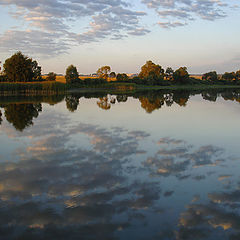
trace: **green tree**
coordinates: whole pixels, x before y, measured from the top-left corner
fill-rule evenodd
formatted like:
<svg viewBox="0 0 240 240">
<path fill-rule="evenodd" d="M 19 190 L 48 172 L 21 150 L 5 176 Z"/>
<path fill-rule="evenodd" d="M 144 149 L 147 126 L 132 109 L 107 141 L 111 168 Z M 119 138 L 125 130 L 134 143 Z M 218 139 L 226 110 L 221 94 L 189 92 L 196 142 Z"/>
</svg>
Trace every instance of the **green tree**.
<svg viewBox="0 0 240 240">
<path fill-rule="evenodd" d="M 217 81 L 218 80 L 218 76 L 216 71 L 211 71 L 213 72 L 209 72 L 204 74 L 203 73 L 202 80 L 213 81 Z"/>
<path fill-rule="evenodd" d="M 56 79 L 56 73 L 52 72 L 49 72 L 46 78 L 47 81 L 55 81 Z"/>
<path fill-rule="evenodd" d="M 236 79 L 236 74 L 233 72 L 230 73 L 226 72 L 222 75 L 222 78 L 223 80 L 232 81 Z"/>
<path fill-rule="evenodd" d="M 172 80 L 173 79 L 173 75 L 174 71 L 171 67 L 168 67 L 166 70 L 165 75 L 168 80 Z"/>
<path fill-rule="evenodd" d="M 110 66 L 104 66 L 100 68 L 97 70 L 97 75 L 101 78 L 108 79 L 109 74 L 111 71 L 111 70 Z"/>
<path fill-rule="evenodd" d="M 115 72 L 111 72 L 109 76 L 111 77 L 109 78 L 116 78 L 116 73 Z"/>
<path fill-rule="evenodd" d="M 139 77 L 141 78 L 145 78 L 152 77 L 157 78 L 163 80 L 164 76 L 164 69 L 159 65 L 157 65 L 151 61 L 147 61 L 146 64 L 141 67 L 141 72 L 139 73 Z"/>
<path fill-rule="evenodd" d="M 41 80 L 41 68 L 36 61 L 34 61 L 30 58 L 22 54 L 21 52 L 17 52 L 5 61 L 4 66 L 3 64 L 4 69 L 4 73 L 6 76 L 8 81 L 13 82 L 22 82 L 37 81 Z"/>
<path fill-rule="evenodd" d="M 71 65 L 66 69 L 66 73 L 65 77 L 66 81 L 68 84 L 72 84 L 78 82 L 79 80 L 79 74 L 76 67 L 72 65 Z"/>
<path fill-rule="evenodd" d="M 37 61 L 32 61 L 31 66 L 31 77 L 33 81 L 40 81 L 42 80 L 41 73 L 41 67 L 39 66 L 38 65 Z"/>
<path fill-rule="evenodd" d="M 121 73 L 117 74 L 117 78 L 116 76 L 117 81 L 121 81 L 125 82 L 129 81 L 129 76 L 128 78 L 127 74 L 124 73 L 120 74 Z"/>
<path fill-rule="evenodd" d="M 189 76 L 188 72 L 186 67 L 180 67 L 180 68 L 176 70 L 173 74 L 173 78 L 176 83 L 183 84 L 188 83 L 190 79 Z"/>
<path fill-rule="evenodd" d="M 240 80 L 240 70 L 236 71 L 235 77 L 236 75 L 236 80 Z"/>
</svg>

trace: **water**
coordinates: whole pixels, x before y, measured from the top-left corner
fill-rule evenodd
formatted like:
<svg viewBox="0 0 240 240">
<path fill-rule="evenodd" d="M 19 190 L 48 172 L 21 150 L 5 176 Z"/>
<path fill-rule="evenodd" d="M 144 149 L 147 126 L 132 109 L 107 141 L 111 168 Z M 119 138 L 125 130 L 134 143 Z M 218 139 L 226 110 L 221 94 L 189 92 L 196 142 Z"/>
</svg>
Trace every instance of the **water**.
<svg viewBox="0 0 240 240">
<path fill-rule="evenodd" d="M 124 95 L 114 95 L 99 93 L 78 94 L 47 98 L 5 97 L 0 99 L 1 120 L 0 143 L 0 239 L 95 239 L 99 240 L 122 239 L 158 239 L 165 240 L 180 239 L 205 239 L 232 240 L 240 238 L 240 191 L 239 170 L 240 150 L 239 145 L 240 91 L 234 90 L 201 92 L 146 92 Z"/>
</svg>

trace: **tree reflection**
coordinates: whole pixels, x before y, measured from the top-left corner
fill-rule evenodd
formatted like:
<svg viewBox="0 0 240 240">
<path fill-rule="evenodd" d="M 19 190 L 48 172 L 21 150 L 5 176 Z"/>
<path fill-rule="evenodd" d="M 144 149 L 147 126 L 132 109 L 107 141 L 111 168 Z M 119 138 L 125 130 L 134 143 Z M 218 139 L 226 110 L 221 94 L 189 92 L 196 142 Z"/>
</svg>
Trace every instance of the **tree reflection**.
<svg viewBox="0 0 240 240">
<path fill-rule="evenodd" d="M 16 130 L 23 131 L 25 128 L 31 126 L 29 125 L 33 125 L 33 118 L 37 118 L 39 114 L 42 110 L 42 106 L 39 102 L 39 104 L 9 104 L 5 105 L 4 109 L 5 111 L 5 116 L 8 122 L 12 124 L 15 128 Z"/>
<path fill-rule="evenodd" d="M 0 109 L 0 126 L 2 122 L 2 113 Z"/>
<path fill-rule="evenodd" d="M 78 107 L 79 103 L 79 97 L 77 96 L 71 95 L 67 95 L 65 99 L 66 103 L 66 106 L 69 111 L 72 112 L 76 111 Z"/>
<path fill-rule="evenodd" d="M 189 99 L 190 93 L 189 91 L 177 91 L 173 93 L 173 101 L 179 105 L 180 106 L 186 106 Z"/>
<path fill-rule="evenodd" d="M 159 109 L 164 105 L 164 99 L 162 98 L 157 97 L 155 98 L 140 97 L 139 100 L 141 103 L 141 107 L 145 109 L 147 113 L 152 113 L 154 110 Z"/>
<path fill-rule="evenodd" d="M 111 103 L 109 103 L 109 98 L 107 97 L 102 97 L 104 98 L 99 98 L 99 101 L 97 101 L 97 104 L 101 109 L 108 110 L 111 108 Z"/>
<path fill-rule="evenodd" d="M 214 91 L 204 91 L 202 94 L 203 99 L 206 100 L 214 102 L 216 102 L 218 95 L 218 93 L 217 92 L 213 90 Z"/>
</svg>

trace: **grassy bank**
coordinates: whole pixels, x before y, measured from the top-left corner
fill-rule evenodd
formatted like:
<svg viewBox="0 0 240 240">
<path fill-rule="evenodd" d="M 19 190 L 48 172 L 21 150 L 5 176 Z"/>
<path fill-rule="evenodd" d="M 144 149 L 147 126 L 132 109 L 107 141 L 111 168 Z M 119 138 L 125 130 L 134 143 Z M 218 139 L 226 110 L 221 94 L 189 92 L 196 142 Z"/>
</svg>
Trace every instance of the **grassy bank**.
<svg viewBox="0 0 240 240">
<path fill-rule="evenodd" d="M 160 86 L 140 85 L 133 83 L 122 83 L 112 82 L 110 83 L 93 86 L 80 86 L 82 87 L 74 86 L 68 88 L 68 92 L 91 92 L 98 91 L 107 92 L 105 91 L 128 92 L 142 90 L 198 90 L 219 89 L 240 89 L 240 85 L 210 85 L 204 84 L 184 85 L 178 85 Z"/>
<path fill-rule="evenodd" d="M 57 82 L 39 82 L 17 83 L 0 83 L 0 96 L 17 96 L 22 95 L 26 96 L 47 95 L 54 95 L 63 94 L 67 92 L 71 93 L 78 92 L 96 92 L 94 91 L 102 92 L 119 93 L 134 92 L 142 90 L 193 90 L 228 89 L 239 89 L 240 85 L 236 85 L 200 84 L 178 85 L 159 86 L 159 85 L 150 86 L 152 85 L 141 85 L 134 83 L 109 82 L 104 84 L 88 85 L 81 85 L 77 84 L 71 85 L 55 81 Z"/>
<path fill-rule="evenodd" d="M 35 95 L 53 95 L 63 93 L 66 91 L 66 84 L 65 84 L 58 82 L 35 82 L 19 83 L 21 82 L 15 83 L 10 83 L 2 82 L 4 83 L 0 83 L 0 94 L 1 96 L 10 95 L 30 95 L 28 96 Z"/>
</svg>

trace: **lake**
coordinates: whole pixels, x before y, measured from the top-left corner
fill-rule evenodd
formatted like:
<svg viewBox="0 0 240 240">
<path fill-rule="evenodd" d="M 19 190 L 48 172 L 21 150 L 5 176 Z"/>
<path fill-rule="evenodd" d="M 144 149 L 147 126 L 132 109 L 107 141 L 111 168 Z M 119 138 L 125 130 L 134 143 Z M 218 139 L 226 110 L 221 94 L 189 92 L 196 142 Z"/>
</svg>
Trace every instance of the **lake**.
<svg viewBox="0 0 240 240">
<path fill-rule="evenodd" d="M 65 96 L 37 97 L 0 97 L 0 142 L 0 239 L 37 240 L 49 239 L 126 240 L 149 240 L 153 239 L 170 240 L 180 239 L 235 240 L 240 239 L 240 134 L 240 90 L 233 90 L 189 91 L 154 91 L 120 94 L 108 94 L 99 92 L 77 93 Z"/>
</svg>

